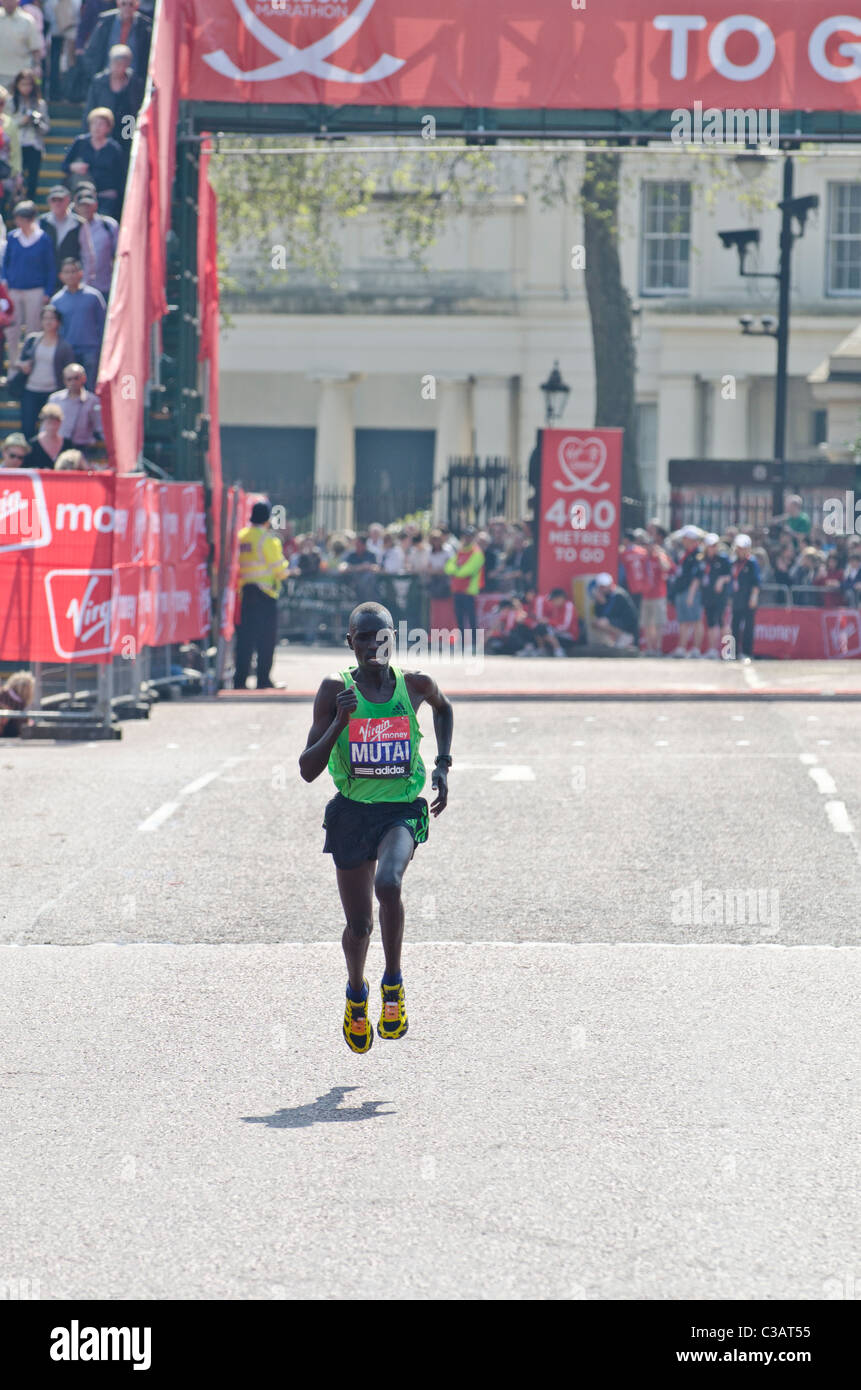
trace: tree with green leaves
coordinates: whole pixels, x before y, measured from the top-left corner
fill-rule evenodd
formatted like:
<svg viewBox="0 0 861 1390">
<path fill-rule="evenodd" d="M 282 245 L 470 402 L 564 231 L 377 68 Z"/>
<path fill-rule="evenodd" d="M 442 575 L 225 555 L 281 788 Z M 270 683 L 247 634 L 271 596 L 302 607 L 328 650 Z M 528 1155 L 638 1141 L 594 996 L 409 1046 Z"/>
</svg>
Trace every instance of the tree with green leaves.
<svg viewBox="0 0 861 1390">
<path fill-rule="evenodd" d="M 271 267 L 269 248 L 276 243 L 284 248 L 287 267 L 311 271 L 328 284 L 336 281 L 341 267 L 337 232 L 345 223 L 375 214 L 379 217 L 386 248 L 393 254 L 407 254 L 420 270 L 449 217 L 492 189 L 493 162 L 480 150 L 404 143 L 403 152 L 394 156 L 351 150 L 348 143 L 309 148 L 307 143 L 269 137 L 264 139 L 222 138 L 212 159 L 211 174 L 218 198 L 222 246 L 230 250 L 254 245 L 261 248 L 256 277 L 262 286 Z"/>
</svg>

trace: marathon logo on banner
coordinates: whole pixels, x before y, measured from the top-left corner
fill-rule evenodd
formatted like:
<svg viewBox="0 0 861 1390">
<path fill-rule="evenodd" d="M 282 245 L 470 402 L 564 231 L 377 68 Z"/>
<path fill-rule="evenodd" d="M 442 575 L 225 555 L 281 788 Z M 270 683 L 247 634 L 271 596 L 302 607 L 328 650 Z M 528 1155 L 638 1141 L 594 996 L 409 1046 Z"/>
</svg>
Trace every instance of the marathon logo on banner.
<svg viewBox="0 0 861 1390">
<path fill-rule="evenodd" d="M 247 0 L 230 0 L 247 34 L 269 54 L 269 60 L 254 68 L 239 67 L 224 49 L 203 54 L 203 61 L 216 72 L 235 81 L 258 83 L 293 77 L 301 72 L 325 81 L 360 85 L 380 81 L 403 68 L 403 60 L 383 53 L 370 66 L 358 71 L 329 59 L 353 39 L 368 19 L 378 0 L 341 0 L 337 3 L 314 0 L 304 3 L 297 0 L 268 0 L 262 14 L 258 4 L 253 11 Z M 328 28 L 297 44 L 290 41 L 263 19 L 271 20 L 322 20 L 328 22 Z M 239 46 L 241 52 L 248 47 L 240 35 Z"/>
<path fill-rule="evenodd" d="M 352 776 L 409 776 L 411 764 L 411 737 L 410 720 L 407 715 L 391 718 L 350 719 L 349 727 L 350 766 Z"/>
</svg>

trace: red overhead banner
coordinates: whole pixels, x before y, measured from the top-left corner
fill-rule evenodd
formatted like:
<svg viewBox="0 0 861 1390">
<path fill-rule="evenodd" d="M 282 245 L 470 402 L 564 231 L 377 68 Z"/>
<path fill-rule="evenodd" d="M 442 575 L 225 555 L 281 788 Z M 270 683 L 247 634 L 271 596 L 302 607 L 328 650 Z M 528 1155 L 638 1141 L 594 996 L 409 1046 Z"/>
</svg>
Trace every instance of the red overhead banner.
<svg viewBox="0 0 861 1390">
<path fill-rule="evenodd" d="M 571 597 L 573 579 L 607 572 L 617 579 L 620 530 L 622 456 L 622 429 L 545 430 L 542 434 L 540 513 L 538 525 L 538 588 L 544 594 L 559 586 Z"/>
<path fill-rule="evenodd" d="M 749 0 L 743 7 L 729 0 L 698 0 L 670 6 L 662 0 L 255 0 L 161 0 L 166 18 L 182 36 L 178 96 L 191 100 L 259 103 L 555 109 L 677 109 L 699 102 L 721 108 L 858 109 L 861 105 L 861 11 L 850 13 L 836 0 Z"/>
</svg>

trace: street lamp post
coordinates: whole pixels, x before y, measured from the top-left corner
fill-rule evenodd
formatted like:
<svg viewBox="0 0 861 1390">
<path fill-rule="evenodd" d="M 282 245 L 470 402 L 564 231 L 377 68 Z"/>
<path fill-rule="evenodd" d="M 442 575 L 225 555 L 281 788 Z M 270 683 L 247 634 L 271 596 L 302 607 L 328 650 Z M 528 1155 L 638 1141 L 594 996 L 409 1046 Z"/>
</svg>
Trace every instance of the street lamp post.
<svg viewBox="0 0 861 1390">
<path fill-rule="evenodd" d="M 564 382 L 559 369 L 559 363 L 557 359 L 547 381 L 541 385 L 541 389 L 545 397 L 545 419 L 548 429 L 561 418 L 568 400 L 571 388 Z"/>
<path fill-rule="evenodd" d="M 740 318 L 743 333 L 748 336 L 773 336 L 777 344 L 774 439 L 774 460 L 776 472 L 772 503 L 775 514 L 782 512 L 785 481 L 786 427 L 788 395 L 788 350 L 790 325 L 791 258 L 794 241 L 803 236 L 807 217 L 820 204 L 817 195 L 794 198 L 794 169 L 792 156 L 787 154 L 784 159 L 782 188 L 779 268 L 776 273 L 745 270 L 745 259 L 750 248 L 759 243 L 760 235 L 758 228 L 718 233 L 725 248 L 735 247 L 739 256 L 739 272 L 742 277 L 777 279 L 779 290 L 778 315 L 776 320 L 770 316 L 762 316 L 759 328 L 753 328 L 753 316 L 745 315 Z M 798 234 L 793 231 L 793 218 L 799 225 Z M 754 156 L 746 155 L 739 158 L 750 161 Z"/>
<path fill-rule="evenodd" d="M 563 379 L 560 372 L 558 359 L 556 360 L 548 379 L 540 386 L 545 400 L 545 428 L 552 428 L 562 417 L 570 395 L 571 389 Z M 531 507 L 533 524 L 537 526 L 540 514 L 541 492 L 541 460 L 543 440 L 543 429 L 538 429 L 536 445 L 530 457 L 528 476 L 528 486 L 532 491 Z"/>
</svg>

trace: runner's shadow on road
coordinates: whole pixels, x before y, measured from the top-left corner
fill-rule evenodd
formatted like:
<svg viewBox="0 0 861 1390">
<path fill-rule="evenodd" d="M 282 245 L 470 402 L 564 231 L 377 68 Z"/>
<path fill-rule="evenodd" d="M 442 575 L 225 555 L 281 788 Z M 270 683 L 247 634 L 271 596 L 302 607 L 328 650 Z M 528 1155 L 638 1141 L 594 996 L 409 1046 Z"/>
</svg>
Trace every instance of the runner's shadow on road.
<svg viewBox="0 0 861 1390">
<path fill-rule="evenodd" d="M 338 1086 L 330 1088 L 326 1094 L 317 1098 L 314 1102 L 280 1110 L 271 1115 L 258 1117 L 241 1117 L 246 1123 L 259 1123 L 275 1128 L 301 1128 L 320 1123 L 351 1122 L 383 1117 L 397 1113 L 393 1110 L 380 1112 L 379 1107 L 391 1103 L 384 1101 L 367 1101 L 358 1106 L 342 1108 L 342 1102 L 349 1092 L 360 1089 L 355 1086 Z"/>
</svg>

